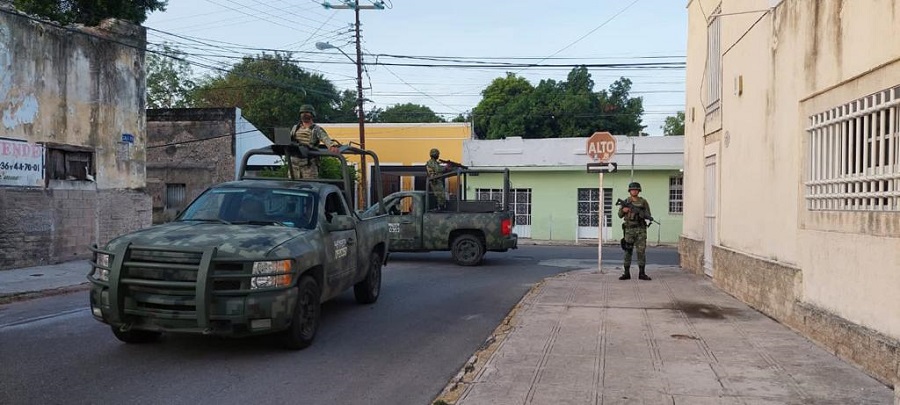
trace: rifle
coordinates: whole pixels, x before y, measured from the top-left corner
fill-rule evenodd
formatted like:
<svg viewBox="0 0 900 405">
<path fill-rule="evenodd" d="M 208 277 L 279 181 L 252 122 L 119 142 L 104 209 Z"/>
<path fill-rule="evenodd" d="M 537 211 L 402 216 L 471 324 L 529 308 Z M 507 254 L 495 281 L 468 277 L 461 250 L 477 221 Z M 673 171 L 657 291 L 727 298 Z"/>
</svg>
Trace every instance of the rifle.
<svg viewBox="0 0 900 405">
<path fill-rule="evenodd" d="M 470 169 L 466 166 L 462 164 L 451 160 L 439 159 L 437 160 L 441 163 L 447 164 L 448 166 L 461 168 L 462 169 Z"/>
<path fill-rule="evenodd" d="M 630 198 L 625 200 L 621 199 L 617 199 L 616 205 L 629 208 L 638 218 L 644 221 L 646 226 L 649 227 L 651 223 L 655 223 L 659 226 L 661 224 L 651 216 L 647 214 L 644 207 L 638 207 L 634 206 Z"/>
</svg>

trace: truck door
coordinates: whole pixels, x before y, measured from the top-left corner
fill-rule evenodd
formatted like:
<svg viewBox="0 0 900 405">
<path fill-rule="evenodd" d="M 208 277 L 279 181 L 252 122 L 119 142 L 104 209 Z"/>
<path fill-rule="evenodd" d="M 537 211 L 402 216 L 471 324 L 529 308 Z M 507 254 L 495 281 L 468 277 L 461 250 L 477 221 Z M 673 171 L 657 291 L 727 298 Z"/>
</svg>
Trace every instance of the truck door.
<svg viewBox="0 0 900 405">
<path fill-rule="evenodd" d="M 400 196 L 386 203 L 387 211 L 389 215 L 388 226 L 391 250 L 416 250 L 421 248 L 421 241 L 422 235 L 421 231 L 422 207 L 421 200 L 417 200 L 414 195 Z"/>
<path fill-rule="evenodd" d="M 353 281 L 357 267 L 357 262 L 359 255 L 358 249 L 360 245 L 358 241 L 356 227 L 348 230 L 330 230 L 326 250 L 326 255 L 331 268 L 326 276 L 328 287 L 342 289 Z M 326 198 L 323 207 L 325 220 L 330 222 L 335 216 L 348 216 L 350 212 L 339 192 L 330 192 Z"/>
</svg>

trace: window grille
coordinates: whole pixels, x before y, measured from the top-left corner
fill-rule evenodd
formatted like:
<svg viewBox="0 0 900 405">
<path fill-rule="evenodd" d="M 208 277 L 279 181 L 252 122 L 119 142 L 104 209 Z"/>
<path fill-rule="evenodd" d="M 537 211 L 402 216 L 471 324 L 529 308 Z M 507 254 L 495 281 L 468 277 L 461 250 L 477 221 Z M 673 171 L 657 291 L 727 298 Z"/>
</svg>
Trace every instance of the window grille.
<svg viewBox="0 0 900 405">
<path fill-rule="evenodd" d="M 809 117 L 807 158 L 808 168 L 806 175 L 805 194 L 807 209 L 815 211 L 900 211 L 900 128 L 900 85 L 813 115 Z"/>
<path fill-rule="evenodd" d="M 669 178 L 669 213 L 675 214 L 679 214 L 683 213 L 683 176 L 673 176 Z"/>
</svg>

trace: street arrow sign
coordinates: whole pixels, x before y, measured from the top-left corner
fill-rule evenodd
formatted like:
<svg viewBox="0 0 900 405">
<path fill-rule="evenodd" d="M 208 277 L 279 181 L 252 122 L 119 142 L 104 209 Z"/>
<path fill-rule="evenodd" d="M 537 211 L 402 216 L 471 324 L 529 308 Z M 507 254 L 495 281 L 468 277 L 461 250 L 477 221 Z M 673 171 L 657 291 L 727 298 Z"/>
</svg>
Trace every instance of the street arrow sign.
<svg viewBox="0 0 900 405">
<path fill-rule="evenodd" d="M 586 166 L 588 173 L 613 173 L 617 172 L 617 163 L 613 162 L 607 163 L 588 163 Z"/>
</svg>

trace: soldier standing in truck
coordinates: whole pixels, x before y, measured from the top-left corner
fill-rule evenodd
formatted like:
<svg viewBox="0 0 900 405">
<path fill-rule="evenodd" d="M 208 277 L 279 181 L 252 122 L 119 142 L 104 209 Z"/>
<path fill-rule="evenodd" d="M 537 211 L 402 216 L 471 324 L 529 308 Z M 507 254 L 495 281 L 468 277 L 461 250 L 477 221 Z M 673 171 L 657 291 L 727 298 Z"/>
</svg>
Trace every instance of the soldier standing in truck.
<svg viewBox="0 0 900 405">
<path fill-rule="evenodd" d="M 332 152 L 338 153 L 338 143 L 330 138 L 325 130 L 320 126 L 314 123 L 316 113 L 314 108 L 310 105 L 306 104 L 301 106 L 299 111 L 300 115 L 300 121 L 291 128 L 291 137 L 293 141 L 300 145 L 305 146 L 311 149 L 316 149 L 321 146 L 325 146 Z M 291 169 L 295 179 L 315 179 L 319 178 L 319 159 L 316 157 L 311 157 L 304 159 L 294 159 Z"/>
<path fill-rule="evenodd" d="M 444 189 L 443 178 L 435 178 L 447 171 L 439 162 L 440 151 L 436 148 L 430 150 L 430 159 L 426 164 L 426 171 L 428 180 L 432 191 L 437 201 L 438 208 L 443 208 L 446 203 L 446 199 Z"/>
</svg>

